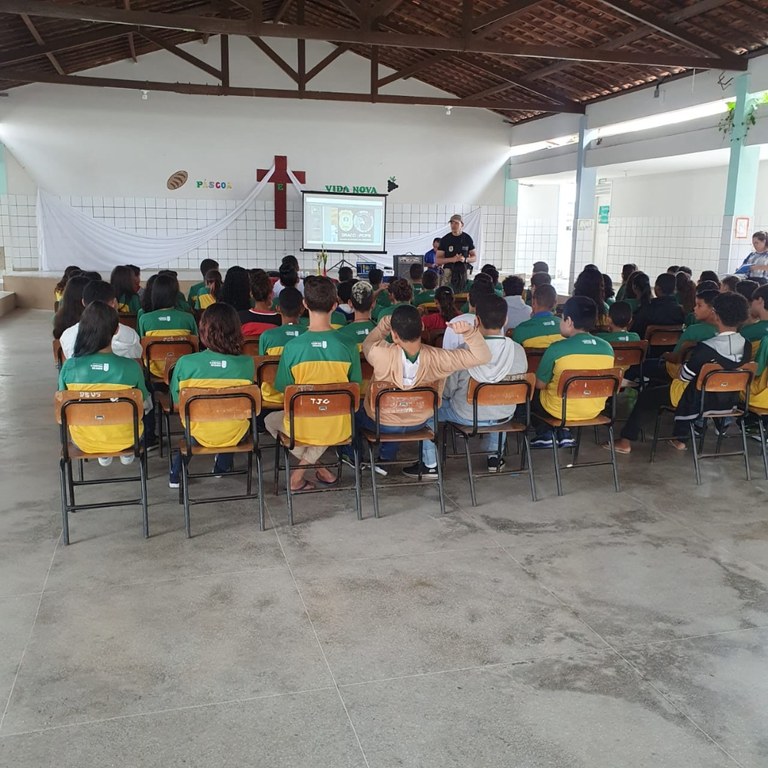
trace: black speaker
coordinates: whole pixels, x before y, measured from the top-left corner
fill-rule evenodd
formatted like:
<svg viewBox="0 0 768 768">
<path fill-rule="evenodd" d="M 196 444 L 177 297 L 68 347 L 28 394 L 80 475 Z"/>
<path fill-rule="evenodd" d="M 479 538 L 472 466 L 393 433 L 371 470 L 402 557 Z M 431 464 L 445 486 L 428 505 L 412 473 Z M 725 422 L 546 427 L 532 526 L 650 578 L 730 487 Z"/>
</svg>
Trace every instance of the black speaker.
<svg viewBox="0 0 768 768">
<path fill-rule="evenodd" d="M 396 277 L 401 277 L 407 279 L 410 277 L 410 267 L 414 264 L 423 264 L 423 255 L 406 254 L 404 255 L 395 255 L 393 258 L 393 270 Z"/>
</svg>

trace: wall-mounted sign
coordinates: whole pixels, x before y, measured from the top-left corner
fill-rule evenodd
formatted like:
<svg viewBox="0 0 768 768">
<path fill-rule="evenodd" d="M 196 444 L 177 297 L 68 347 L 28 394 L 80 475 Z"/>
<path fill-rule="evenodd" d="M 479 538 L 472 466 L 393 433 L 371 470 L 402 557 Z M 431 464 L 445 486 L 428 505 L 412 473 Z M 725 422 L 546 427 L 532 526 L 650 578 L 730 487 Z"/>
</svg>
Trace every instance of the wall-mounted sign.
<svg viewBox="0 0 768 768">
<path fill-rule="evenodd" d="M 326 192 L 335 193 L 367 194 L 373 195 L 378 194 L 376 188 L 372 186 L 354 186 L 350 187 L 345 185 L 326 185 L 325 188 Z"/>
<path fill-rule="evenodd" d="M 170 190 L 176 190 L 183 186 L 188 181 L 188 172 L 184 170 L 179 170 L 170 176 L 167 181 L 167 188 Z"/>
<path fill-rule="evenodd" d="M 737 217 L 735 220 L 735 239 L 748 239 L 750 228 L 750 217 Z"/>
<path fill-rule="evenodd" d="M 232 182 L 219 181 L 197 180 L 196 185 L 197 189 L 215 189 L 219 190 L 232 189 L 233 187 Z"/>
<path fill-rule="evenodd" d="M 610 219 L 610 205 L 602 205 L 598 207 L 598 224 L 608 224 Z"/>
</svg>

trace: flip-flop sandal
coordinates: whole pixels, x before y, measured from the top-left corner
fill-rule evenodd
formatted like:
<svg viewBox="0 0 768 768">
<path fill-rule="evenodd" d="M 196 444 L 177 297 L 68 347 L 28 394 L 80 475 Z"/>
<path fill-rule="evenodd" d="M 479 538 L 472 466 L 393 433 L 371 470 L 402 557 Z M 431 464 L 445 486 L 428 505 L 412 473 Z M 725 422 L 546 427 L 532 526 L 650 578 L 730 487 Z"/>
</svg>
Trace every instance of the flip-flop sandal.
<svg viewBox="0 0 768 768">
<path fill-rule="evenodd" d="M 300 493 L 315 489 L 315 487 L 310 481 L 306 480 L 299 488 L 291 489 L 291 493 Z"/>
<path fill-rule="evenodd" d="M 678 451 L 683 452 L 688 450 L 686 443 L 679 441 L 669 441 L 671 446 Z"/>
<path fill-rule="evenodd" d="M 317 472 L 315 474 L 316 481 L 321 484 L 327 486 L 332 486 L 338 483 L 338 476 L 332 481 L 328 481 L 324 480 L 319 476 Z"/>
<path fill-rule="evenodd" d="M 629 455 L 633 449 L 629 448 L 622 448 L 618 446 L 614 445 L 614 449 L 617 454 L 624 455 Z M 610 445 L 607 441 L 601 445 L 606 450 L 610 450 Z"/>
</svg>

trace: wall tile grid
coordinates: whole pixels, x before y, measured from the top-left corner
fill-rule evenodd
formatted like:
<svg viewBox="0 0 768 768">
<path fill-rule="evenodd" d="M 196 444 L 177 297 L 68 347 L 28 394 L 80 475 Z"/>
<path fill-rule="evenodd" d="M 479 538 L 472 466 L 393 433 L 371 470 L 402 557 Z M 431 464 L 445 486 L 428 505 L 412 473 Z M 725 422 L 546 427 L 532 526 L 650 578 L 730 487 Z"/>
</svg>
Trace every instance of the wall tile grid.
<svg viewBox="0 0 768 768">
<path fill-rule="evenodd" d="M 706 269 L 717 269 L 722 221 L 717 215 L 691 218 L 612 218 L 609 226 L 608 241 L 608 272 L 619 277 L 623 263 L 632 262 L 652 277 L 665 270 L 672 264 L 690 266 L 695 275 Z"/>
<path fill-rule="evenodd" d="M 522 274 L 528 273 L 533 262 L 541 260 L 554 265 L 558 248 L 558 219 L 520 219 L 517 224 L 514 254 L 514 267 L 516 272 Z"/>
<path fill-rule="evenodd" d="M 247 267 L 275 268 L 284 254 L 295 253 L 303 268 L 310 270 L 315 268 L 314 255 L 301 255 L 301 203 L 296 199 L 288 201 L 287 230 L 274 230 L 274 201 L 257 201 L 234 224 L 205 246 L 190 253 L 168 266 L 181 270 L 197 270 L 201 259 L 208 257 L 214 258 L 225 268 L 237 264 Z M 238 205 L 235 200 L 199 200 L 152 198 L 105 198 L 87 197 L 69 197 L 68 202 L 75 208 L 116 228 L 150 236 L 170 236 L 187 232 L 210 224 Z M 37 271 L 39 267 L 34 196 L 0 195 L 0 246 L 5 246 L 7 269 L 17 271 Z M 389 238 L 406 237 L 419 232 L 431 232 L 447 226 L 448 219 L 454 213 L 467 214 L 477 206 L 390 203 L 387 210 L 387 234 Z M 483 245 L 482 262 L 491 261 L 501 269 L 511 271 L 514 267 L 515 239 L 517 220 L 513 211 L 502 206 L 483 206 Z"/>
</svg>

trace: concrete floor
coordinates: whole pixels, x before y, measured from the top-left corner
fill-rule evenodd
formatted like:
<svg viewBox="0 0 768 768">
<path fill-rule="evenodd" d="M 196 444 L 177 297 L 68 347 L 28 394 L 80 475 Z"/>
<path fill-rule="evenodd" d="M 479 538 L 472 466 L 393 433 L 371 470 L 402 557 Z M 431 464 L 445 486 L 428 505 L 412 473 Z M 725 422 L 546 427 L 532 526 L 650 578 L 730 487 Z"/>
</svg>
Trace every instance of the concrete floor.
<svg viewBox="0 0 768 768">
<path fill-rule="evenodd" d="M 566 497 L 556 498 L 549 452 L 535 454 L 541 502 L 531 504 L 525 478 L 480 481 L 478 508 L 470 507 L 460 462 L 448 465 L 448 516 L 438 517 L 435 488 L 387 490 L 381 520 L 374 520 L 367 480 L 364 522 L 355 520 L 349 493 L 310 495 L 297 500 L 297 526 L 288 529 L 284 497 L 267 496 L 269 530 L 259 534 L 254 508 L 234 504 L 193 508 L 194 539 L 184 538 L 182 514 L 159 457 L 150 459 L 151 539 L 142 540 L 138 508 L 77 513 L 72 520 L 72 546 L 61 545 L 57 467 L 58 440 L 51 402 L 56 380 L 50 350 L 50 313 L 26 309 L 0 319 L 0 360 L 2 487 L 0 509 L 0 765 L 20 768 L 328 767 L 412 768 L 489 767 L 608 768 L 765 766 L 768 761 L 768 652 L 768 489 L 755 451 L 751 483 L 733 458 L 705 464 L 703 486 L 695 487 L 690 458 L 664 446 L 655 465 L 648 464 L 646 445 L 621 460 L 622 494 L 613 493 L 608 467 L 565 474 Z M 602 452 L 587 440 L 585 458 Z M 91 472 L 125 472 L 120 466 Z"/>
</svg>

